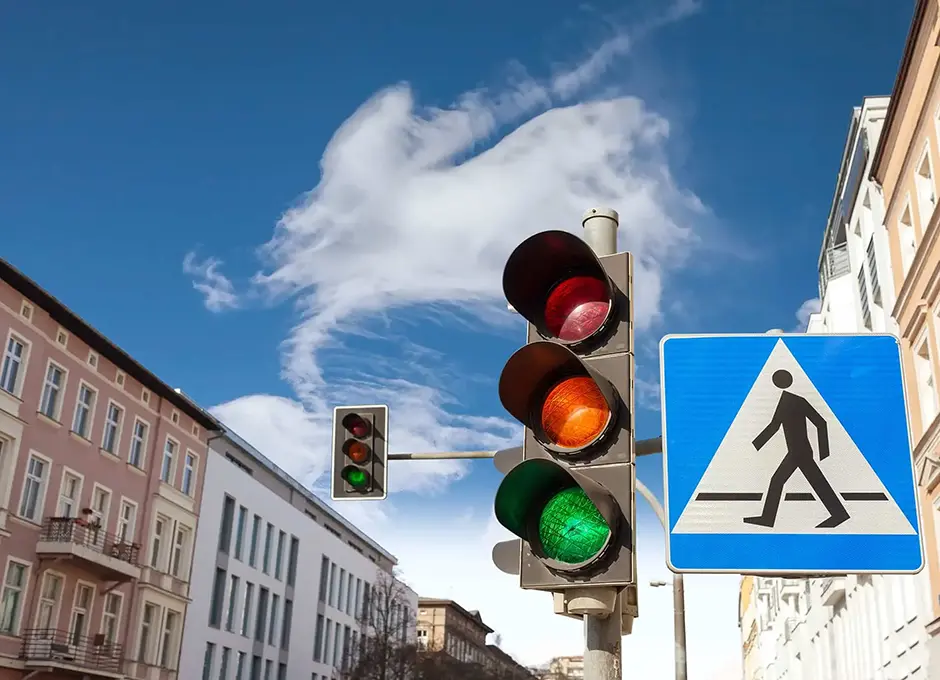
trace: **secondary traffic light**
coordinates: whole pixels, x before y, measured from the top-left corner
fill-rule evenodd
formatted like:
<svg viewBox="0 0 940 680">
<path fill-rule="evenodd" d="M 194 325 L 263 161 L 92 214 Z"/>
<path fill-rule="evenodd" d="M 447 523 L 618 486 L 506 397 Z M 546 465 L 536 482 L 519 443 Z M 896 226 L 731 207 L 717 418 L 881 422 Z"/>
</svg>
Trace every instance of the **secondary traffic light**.
<svg viewBox="0 0 940 680">
<path fill-rule="evenodd" d="M 494 551 L 496 566 L 510 573 L 519 572 L 522 588 L 551 590 L 589 586 L 622 587 L 635 582 L 635 481 L 633 435 L 632 259 L 628 252 L 598 258 L 584 241 L 565 231 L 546 231 L 528 238 L 510 255 L 504 271 L 503 286 L 508 303 L 528 320 L 527 344 L 510 357 L 499 380 L 499 396 L 506 410 L 525 426 L 522 461 L 512 467 L 496 462 L 505 474 L 494 503 L 497 520 L 523 541 L 515 556 L 509 543 Z"/>
<path fill-rule="evenodd" d="M 387 445 L 388 407 L 383 405 L 367 406 L 338 406 L 334 410 L 331 496 L 333 500 L 360 500 L 367 499 L 380 500 L 387 497 Z"/>
</svg>

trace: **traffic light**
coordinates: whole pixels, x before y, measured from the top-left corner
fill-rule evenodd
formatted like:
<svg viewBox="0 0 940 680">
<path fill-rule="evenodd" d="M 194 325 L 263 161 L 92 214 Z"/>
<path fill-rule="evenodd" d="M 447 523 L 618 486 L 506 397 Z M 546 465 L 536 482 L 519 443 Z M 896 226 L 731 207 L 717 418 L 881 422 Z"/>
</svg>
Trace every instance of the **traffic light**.
<svg viewBox="0 0 940 680">
<path fill-rule="evenodd" d="M 388 408 L 384 405 L 365 406 L 339 406 L 334 409 L 333 428 L 333 441 L 331 499 L 336 500 L 381 500 L 387 497 L 387 456 Z"/>
<path fill-rule="evenodd" d="M 521 461 L 495 461 L 505 475 L 494 502 L 497 520 L 521 540 L 517 550 L 511 541 L 497 545 L 492 556 L 497 566 L 508 573 L 519 573 L 522 588 L 554 591 L 585 586 L 624 587 L 635 583 L 635 487 L 633 417 L 632 256 L 628 253 L 599 257 L 578 237 L 565 231 L 545 231 L 523 241 L 509 257 L 502 277 L 506 301 L 528 321 L 527 344 L 509 358 L 499 380 L 499 397 L 506 410 L 526 427 Z"/>
</svg>

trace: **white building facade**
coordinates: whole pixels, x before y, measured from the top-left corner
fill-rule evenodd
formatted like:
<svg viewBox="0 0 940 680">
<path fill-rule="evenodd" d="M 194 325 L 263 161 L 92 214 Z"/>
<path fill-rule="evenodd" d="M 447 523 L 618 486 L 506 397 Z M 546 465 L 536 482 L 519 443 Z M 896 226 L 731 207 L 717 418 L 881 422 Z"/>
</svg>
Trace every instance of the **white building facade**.
<svg viewBox="0 0 940 680">
<path fill-rule="evenodd" d="M 181 677 L 196 680 L 323 680 L 334 677 L 345 665 L 354 663 L 361 636 L 367 633 L 362 623 L 372 587 L 395 567 L 395 558 L 231 431 L 211 442 L 198 527 L 192 581 L 193 600 L 187 612 L 180 663 Z M 397 585 L 403 601 L 402 621 L 411 622 L 404 634 L 414 639 L 417 595 L 402 584 Z"/>
<path fill-rule="evenodd" d="M 763 670 L 767 680 L 928 680 L 928 658 L 926 625 L 929 621 L 929 592 L 925 571 L 917 575 L 850 575 L 816 579 L 756 579 L 761 659 L 772 659 Z M 888 97 L 868 98 L 854 110 L 820 258 L 820 312 L 810 317 L 807 333 L 897 333 L 897 327 L 890 314 L 895 302 L 881 195 L 869 178 L 870 165 L 887 109 Z"/>
</svg>

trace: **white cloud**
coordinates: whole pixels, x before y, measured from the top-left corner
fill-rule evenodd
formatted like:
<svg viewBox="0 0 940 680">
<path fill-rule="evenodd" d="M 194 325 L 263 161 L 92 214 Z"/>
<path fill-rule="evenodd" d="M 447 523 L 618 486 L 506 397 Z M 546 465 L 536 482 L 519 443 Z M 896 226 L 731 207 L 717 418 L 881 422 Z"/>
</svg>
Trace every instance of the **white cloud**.
<svg viewBox="0 0 940 680">
<path fill-rule="evenodd" d="M 806 300 L 802 303 L 795 314 L 798 323 L 793 332 L 805 332 L 808 325 L 810 316 L 820 312 L 821 308 L 821 302 L 819 298 L 814 298 Z"/>
<path fill-rule="evenodd" d="M 198 261 L 195 252 L 189 252 L 183 259 L 183 271 L 194 278 L 193 287 L 204 296 L 204 303 L 207 309 L 213 312 L 219 312 L 229 309 L 237 308 L 239 304 L 239 299 L 230 280 L 218 270 L 222 264 L 221 260 L 210 256 L 201 262 Z"/>
</svg>

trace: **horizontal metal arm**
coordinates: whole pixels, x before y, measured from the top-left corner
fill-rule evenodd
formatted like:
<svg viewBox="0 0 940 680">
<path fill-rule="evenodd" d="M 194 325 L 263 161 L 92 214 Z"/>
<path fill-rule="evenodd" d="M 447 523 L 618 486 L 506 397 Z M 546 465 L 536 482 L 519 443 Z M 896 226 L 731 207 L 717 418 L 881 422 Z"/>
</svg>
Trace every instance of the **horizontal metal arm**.
<svg viewBox="0 0 940 680">
<path fill-rule="evenodd" d="M 411 453 L 393 453 L 388 455 L 388 460 L 441 460 L 464 459 L 493 459 L 500 451 L 466 451 L 464 452 L 433 452 Z M 652 439 L 639 440 L 635 442 L 635 452 L 637 456 L 662 453 L 662 440 L 660 436 Z"/>
<path fill-rule="evenodd" d="M 496 451 L 469 451 L 467 452 L 445 452 L 411 453 L 395 453 L 387 455 L 389 460 L 438 460 L 461 459 L 491 459 L 495 457 Z"/>
</svg>

